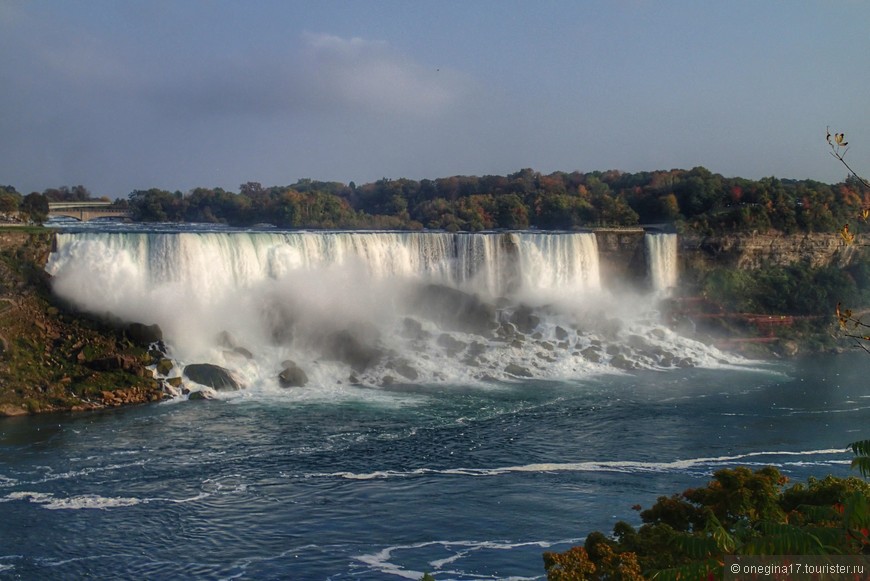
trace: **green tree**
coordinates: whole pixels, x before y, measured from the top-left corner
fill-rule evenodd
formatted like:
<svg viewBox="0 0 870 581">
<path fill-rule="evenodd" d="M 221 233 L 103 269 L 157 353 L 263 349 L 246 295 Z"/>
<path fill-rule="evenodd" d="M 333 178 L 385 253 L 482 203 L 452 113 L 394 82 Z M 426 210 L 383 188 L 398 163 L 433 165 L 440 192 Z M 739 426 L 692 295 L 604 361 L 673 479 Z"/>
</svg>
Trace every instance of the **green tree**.
<svg viewBox="0 0 870 581">
<path fill-rule="evenodd" d="M 870 484 L 854 477 L 815 479 L 786 488 L 787 480 L 776 468 L 768 467 L 753 471 L 744 467 L 716 471 L 711 481 L 703 488 L 691 489 L 669 497 L 660 497 L 651 508 L 640 513 L 643 525 L 636 529 L 623 521 L 615 524 L 613 537 L 609 538 L 599 532 L 589 533 L 584 547 L 575 547 L 564 553 L 546 553 L 544 557 L 549 580 L 644 579 L 678 579 L 721 578 L 723 555 L 842 554 L 870 554 Z M 612 573 L 605 573 L 617 561 L 622 567 Z"/>
<path fill-rule="evenodd" d="M 17 213 L 21 199 L 20 195 L 16 192 L 14 190 L 10 191 L 4 188 L 0 187 L 0 213 L 8 216 Z"/>
<path fill-rule="evenodd" d="M 42 224 L 47 220 L 49 212 L 49 203 L 47 198 L 43 195 L 37 192 L 32 192 L 24 197 L 20 205 L 20 211 L 26 214 L 31 222 L 38 224 Z"/>
</svg>

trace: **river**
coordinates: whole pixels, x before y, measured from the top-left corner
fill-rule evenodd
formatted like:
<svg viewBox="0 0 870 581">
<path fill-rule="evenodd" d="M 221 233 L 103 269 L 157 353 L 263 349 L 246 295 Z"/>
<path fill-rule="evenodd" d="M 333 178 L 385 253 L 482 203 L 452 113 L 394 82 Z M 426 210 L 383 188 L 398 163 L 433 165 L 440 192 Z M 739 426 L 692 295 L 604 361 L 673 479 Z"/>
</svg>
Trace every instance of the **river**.
<svg viewBox="0 0 870 581">
<path fill-rule="evenodd" d="M 247 234 L 204 232 L 189 240 L 155 238 L 172 232 L 85 231 L 62 235 L 51 265 L 59 292 L 84 308 L 162 326 L 177 375 L 186 363 L 207 361 L 230 368 L 246 387 L 203 402 L 179 397 L 167 403 L 94 413 L 4 419 L 0 424 L 0 579 L 418 579 L 427 571 L 437 579 L 543 579 L 542 551 L 567 549 L 595 530 L 609 532 L 618 520 L 639 524 L 633 505 L 650 506 L 658 497 L 705 484 L 719 467 L 776 465 L 793 480 L 850 472 L 846 443 L 866 437 L 870 418 L 869 357 L 864 353 L 775 362 L 747 361 L 704 345 L 655 321 L 655 288 L 631 295 L 599 285 L 589 240 L 517 236 L 512 255 L 525 269 L 511 270 L 507 289 L 498 242 L 466 239 L 468 262 L 449 240 L 439 242 L 448 265 L 426 241 L 422 255 L 409 254 L 410 237 L 392 239 L 381 254 L 346 249 L 373 248 L 385 240 L 347 238 L 344 255 L 382 258 L 339 262 L 335 250 L 344 244 L 333 237 L 331 250 L 306 250 L 285 233 Z M 423 308 L 412 292 L 425 270 L 425 284 L 461 291 L 461 304 L 492 291 L 510 298 L 493 302 L 500 327 L 483 333 Z M 324 352 L 324 333 L 337 327 L 339 333 L 364 327 L 379 349 L 364 369 Z M 289 356 L 308 372 L 306 387 L 282 389 L 274 376 Z M 231 355 L 213 336 L 224 331 L 253 353 L 251 359 Z M 293 333 L 275 334 L 276 305 L 292 305 L 293 316 L 281 320 Z M 653 280 L 673 280 L 673 273 L 657 273 Z M 533 333 L 510 328 L 534 323 Z M 493 276 L 478 277 L 482 263 Z"/>
</svg>

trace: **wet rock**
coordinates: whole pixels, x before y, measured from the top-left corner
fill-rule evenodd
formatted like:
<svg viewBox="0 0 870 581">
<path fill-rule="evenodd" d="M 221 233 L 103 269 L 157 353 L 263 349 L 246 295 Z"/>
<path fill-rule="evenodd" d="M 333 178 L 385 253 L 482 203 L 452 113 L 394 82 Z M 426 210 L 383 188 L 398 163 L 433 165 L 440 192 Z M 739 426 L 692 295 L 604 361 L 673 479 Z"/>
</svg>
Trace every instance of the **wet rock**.
<svg viewBox="0 0 870 581">
<path fill-rule="evenodd" d="M 230 391 L 242 389 L 240 385 L 228 370 L 222 367 L 211 364 L 191 364 L 184 367 L 184 376 L 193 381 L 199 384 L 213 388 L 219 391 Z"/>
<path fill-rule="evenodd" d="M 594 363 L 599 363 L 601 360 L 601 352 L 595 347 L 591 346 L 584 349 L 580 352 L 583 357 L 587 360 Z"/>
<path fill-rule="evenodd" d="M 537 344 L 544 349 L 548 351 L 553 351 L 555 350 L 555 346 L 551 343 L 546 341 L 543 341 Z"/>
<path fill-rule="evenodd" d="M 448 334 L 444 333 L 437 338 L 437 344 L 445 350 L 450 357 L 455 356 L 467 347 L 465 343 L 455 338 Z"/>
<path fill-rule="evenodd" d="M 141 366 L 137 360 L 132 355 L 122 355 L 116 354 L 107 357 L 95 359 L 87 362 L 86 365 L 90 368 L 96 371 L 124 371 L 138 375 L 141 374 L 140 370 Z"/>
<path fill-rule="evenodd" d="M 191 391 L 188 396 L 188 401 L 196 401 L 211 400 L 215 399 L 216 395 L 216 391 L 209 389 L 204 389 L 196 391 Z"/>
<path fill-rule="evenodd" d="M 618 369 L 626 370 L 630 370 L 635 368 L 634 363 L 627 359 L 623 354 L 619 353 L 610 358 L 610 365 Z"/>
<path fill-rule="evenodd" d="M 248 360 L 254 359 L 252 352 L 247 349 L 243 347 L 235 347 L 231 352 L 242 357 Z"/>
<path fill-rule="evenodd" d="M 127 336 L 132 343 L 143 347 L 147 347 L 154 343 L 162 342 L 163 338 L 162 330 L 157 324 L 147 325 L 140 323 L 130 323 L 125 330 Z"/>
<path fill-rule="evenodd" d="M 564 329 L 564 328 L 560 326 L 555 326 L 555 336 L 557 340 L 562 341 L 567 339 L 569 335 L 568 331 Z"/>
<path fill-rule="evenodd" d="M 619 345 L 612 344 L 607 346 L 605 351 L 609 355 L 613 356 L 618 354 L 621 353 L 621 349 Z"/>
<path fill-rule="evenodd" d="M 278 376 L 279 384 L 280 386 L 285 388 L 296 387 L 304 387 L 308 382 L 307 374 L 294 362 L 288 360 L 284 362 L 284 368 Z"/>
<path fill-rule="evenodd" d="M 529 378 L 533 376 L 532 372 L 527 368 L 517 364 L 511 363 L 504 367 L 505 373 L 517 377 L 525 377 Z"/>
<path fill-rule="evenodd" d="M 157 363 L 156 368 L 157 373 L 164 376 L 170 373 L 174 366 L 173 361 L 167 358 L 163 358 Z"/>
<path fill-rule="evenodd" d="M 504 341 L 508 342 L 515 338 L 517 334 L 517 330 L 516 326 L 512 323 L 506 321 L 501 323 L 495 332 L 495 340 Z"/>
<path fill-rule="evenodd" d="M 421 340 L 429 338 L 430 333 L 424 330 L 421 322 L 409 317 L 405 317 L 402 322 L 402 330 L 400 333 L 402 337 L 414 340 Z"/>
<path fill-rule="evenodd" d="M 325 342 L 324 353 L 325 358 L 339 361 L 347 364 L 355 371 L 361 372 L 378 363 L 386 353 L 374 344 L 377 339 L 377 332 L 373 330 L 360 330 L 356 332 L 346 329 L 338 332 L 328 337 Z"/>
<path fill-rule="evenodd" d="M 691 368 L 695 367 L 694 361 L 690 358 L 682 358 L 675 361 L 674 364 L 676 367 L 683 368 Z"/>
<path fill-rule="evenodd" d="M 416 290 L 412 301 L 413 306 L 420 314 L 436 323 L 441 329 L 489 336 L 496 326 L 496 310 L 494 306 L 481 300 L 478 296 L 445 286 L 434 284 L 427 284 Z"/>
<path fill-rule="evenodd" d="M 635 349 L 648 349 L 650 346 L 648 342 L 644 337 L 637 335 L 632 334 L 627 337 L 626 342 L 629 346 Z"/>
<path fill-rule="evenodd" d="M 390 363 L 388 367 L 406 379 L 413 381 L 419 379 L 419 373 L 409 362 L 403 359 L 401 359 Z"/>
<path fill-rule="evenodd" d="M 531 307 L 524 305 L 519 305 L 510 316 L 510 321 L 520 332 L 531 335 L 540 323 L 540 318 L 533 314 L 533 310 Z"/>
<path fill-rule="evenodd" d="M 478 341 L 474 341 L 469 345 L 468 350 L 468 354 L 472 356 L 479 356 L 485 353 L 487 348 L 485 344 Z"/>
</svg>

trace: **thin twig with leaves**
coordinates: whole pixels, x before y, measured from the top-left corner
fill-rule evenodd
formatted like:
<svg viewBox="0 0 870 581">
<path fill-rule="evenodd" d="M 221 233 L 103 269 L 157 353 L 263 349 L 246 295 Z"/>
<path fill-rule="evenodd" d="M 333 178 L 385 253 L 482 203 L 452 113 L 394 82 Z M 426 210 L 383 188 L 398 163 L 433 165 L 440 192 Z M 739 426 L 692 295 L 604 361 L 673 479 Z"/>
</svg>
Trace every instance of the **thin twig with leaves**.
<svg viewBox="0 0 870 581">
<path fill-rule="evenodd" d="M 850 173 L 854 177 L 866 187 L 870 188 L 870 184 L 853 170 L 845 160 L 845 156 L 848 150 L 848 143 L 845 139 L 845 133 L 831 133 L 828 127 L 827 132 L 826 139 L 831 149 L 831 155 L 840 161 Z"/>
<path fill-rule="evenodd" d="M 841 328 L 845 331 L 844 336 L 853 339 L 857 345 L 870 354 L 870 350 L 866 343 L 870 341 L 870 324 L 864 322 L 854 314 L 852 310 L 844 307 L 839 302 L 836 307 L 836 317 Z M 864 330 L 868 330 L 866 334 L 861 334 L 857 332 L 860 330 Z"/>
</svg>

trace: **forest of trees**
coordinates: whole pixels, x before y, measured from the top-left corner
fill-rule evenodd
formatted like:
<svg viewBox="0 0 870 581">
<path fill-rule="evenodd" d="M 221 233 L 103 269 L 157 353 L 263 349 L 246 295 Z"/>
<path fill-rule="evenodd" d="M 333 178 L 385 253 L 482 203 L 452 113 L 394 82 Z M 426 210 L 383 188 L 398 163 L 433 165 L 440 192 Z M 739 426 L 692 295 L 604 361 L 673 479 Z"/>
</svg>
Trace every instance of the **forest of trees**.
<svg viewBox="0 0 870 581">
<path fill-rule="evenodd" d="M 836 232 L 849 222 L 853 233 L 864 227 L 858 218 L 870 204 L 870 188 L 852 176 L 835 186 L 810 180 L 727 178 L 701 167 L 691 169 L 632 173 L 605 171 L 542 174 L 528 168 L 506 176 L 456 176 L 432 180 L 384 179 L 363 185 L 302 179 L 291 185 L 265 187 L 255 181 L 241 185 L 237 193 L 218 188 L 196 188 L 185 193 L 154 189 L 135 191 L 115 203 L 128 207 L 136 221 L 221 223 L 239 227 L 265 223 L 284 228 L 399 229 L 441 229 L 451 231 L 529 228 L 567 230 L 591 227 L 667 223 L 703 234 L 729 231 Z M 10 186 L 0 186 L 0 213 L 32 207 L 35 195 L 47 202 L 93 199 L 84 186 L 56 188 L 33 194 L 29 203 Z"/>
</svg>

